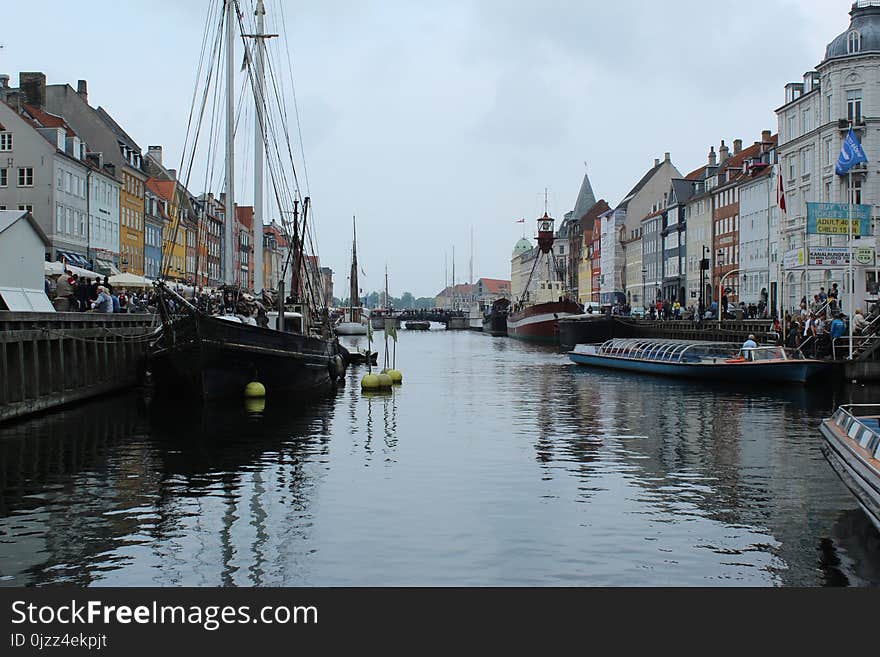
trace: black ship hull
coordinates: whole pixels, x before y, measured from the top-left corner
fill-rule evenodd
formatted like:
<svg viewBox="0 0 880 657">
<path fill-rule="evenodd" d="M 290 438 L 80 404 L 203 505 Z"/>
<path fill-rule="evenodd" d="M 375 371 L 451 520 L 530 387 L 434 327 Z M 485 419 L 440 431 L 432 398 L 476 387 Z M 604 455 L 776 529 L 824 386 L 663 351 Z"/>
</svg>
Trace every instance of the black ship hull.
<svg viewBox="0 0 880 657">
<path fill-rule="evenodd" d="M 507 313 L 494 312 L 484 318 L 482 328 L 483 332 L 495 337 L 507 337 Z"/>
<path fill-rule="evenodd" d="M 620 330 L 616 330 L 614 319 L 604 315 L 596 314 L 571 317 L 559 321 L 559 337 L 561 346 L 567 350 L 573 350 L 578 344 L 597 344 L 616 337 L 630 337 L 620 335 Z"/>
<path fill-rule="evenodd" d="M 177 319 L 164 327 L 162 337 L 150 354 L 150 367 L 159 392 L 196 397 L 205 400 L 243 397 L 246 384 L 256 381 L 263 384 L 268 395 L 283 394 L 316 395 L 329 390 L 340 373 L 337 367 L 337 346 L 335 341 L 269 329 L 195 313 Z"/>
</svg>

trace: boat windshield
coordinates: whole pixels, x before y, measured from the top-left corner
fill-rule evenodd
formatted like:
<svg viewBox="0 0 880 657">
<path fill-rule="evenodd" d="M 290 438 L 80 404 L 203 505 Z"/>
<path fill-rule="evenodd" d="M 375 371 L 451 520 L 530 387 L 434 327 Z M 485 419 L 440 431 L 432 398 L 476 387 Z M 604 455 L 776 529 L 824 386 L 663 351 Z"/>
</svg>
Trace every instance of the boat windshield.
<svg viewBox="0 0 880 657">
<path fill-rule="evenodd" d="M 880 458 L 880 404 L 869 404 L 840 406 L 833 416 L 832 421 L 840 427 L 848 436 L 876 458 Z"/>
<path fill-rule="evenodd" d="M 751 349 L 742 349 L 740 345 L 731 343 L 720 343 L 678 340 L 634 339 L 612 339 L 590 351 L 599 355 L 614 357 L 687 364 L 729 362 L 746 362 L 801 359 L 799 353 L 777 346 L 764 346 Z"/>
</svg>

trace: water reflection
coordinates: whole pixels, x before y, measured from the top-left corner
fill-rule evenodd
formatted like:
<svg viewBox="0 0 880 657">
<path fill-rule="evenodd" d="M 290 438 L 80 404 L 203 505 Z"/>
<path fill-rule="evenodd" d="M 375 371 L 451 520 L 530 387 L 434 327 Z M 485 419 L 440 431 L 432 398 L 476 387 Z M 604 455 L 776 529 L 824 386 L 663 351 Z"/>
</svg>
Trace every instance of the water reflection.
<svg viewBox="0 0 880 657">
<path fill-rule="evenodd" d="M 137 394 L 111 397 L 0 429 L 0 583 L 8 585 L 67 583 L 82 585 L 384 585 L 391 584 L 660 585 L 876 585 L 880 580 L 880 537 L 820 454 L 817 424 L 840 403 L 875 400 L 877 388 L 773 388 L 703 385 L 575 368 L 555 351 L 471 333 L 401 333 L 397 356 L 405 384 L 385 393 L 366 394 L 359 388 L 363 370 L 351 369 L 337 394 L 303 408 L 293 400 L 267 401 L 264 407 L 157 405 Z"/>
</svg>

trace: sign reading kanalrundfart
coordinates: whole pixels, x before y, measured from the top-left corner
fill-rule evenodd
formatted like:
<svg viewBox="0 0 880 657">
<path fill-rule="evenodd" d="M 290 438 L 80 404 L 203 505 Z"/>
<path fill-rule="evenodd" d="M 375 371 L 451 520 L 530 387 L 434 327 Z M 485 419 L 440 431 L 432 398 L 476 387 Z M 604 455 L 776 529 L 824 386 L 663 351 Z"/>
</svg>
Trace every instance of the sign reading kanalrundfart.
<svg viewBox="0 0 880 657">
<path fill-rule="evenodd" d="M 858 237 L 871 236 L 871 205 L 852 205 L 837 203 L 807 203 L 807 230 L 808 234 L 829 235 L 849 235 L 848 221 L 852 216 L 852 235 Z M 852 215 L 850 215 L 850 207 L 852 207 Z"/>
</svg>

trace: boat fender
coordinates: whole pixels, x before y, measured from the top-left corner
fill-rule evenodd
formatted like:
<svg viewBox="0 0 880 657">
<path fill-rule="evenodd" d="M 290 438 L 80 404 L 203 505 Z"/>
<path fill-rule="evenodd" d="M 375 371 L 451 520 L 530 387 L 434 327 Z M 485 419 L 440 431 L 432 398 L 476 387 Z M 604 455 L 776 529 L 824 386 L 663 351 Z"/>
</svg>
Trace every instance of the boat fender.
<svg viewBox="0 0 880 657">
<path fill-rule="evenodd" d="M 262 383 L 253 381 L 248 383 L 245 387 L 244 394 L 245 398 L 262 398 L 266 396 L 266 391 L 265 387 Z"/>
<path fill-rule="evenodd" d="M 345 364 L 343 358 L 339 355 L 335 355 L 331 360 L 328 365 L 331 378 L 335 380 L 339 377 L 343 376 L 345 369 Z"/>
<path fill-rule="evenodd" d="M 726 360 L 725 362 L 729 364 L 735 364 L 747 362 L 745 358 L 741 356 L 736 358 Z"/>
</svg>

